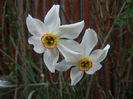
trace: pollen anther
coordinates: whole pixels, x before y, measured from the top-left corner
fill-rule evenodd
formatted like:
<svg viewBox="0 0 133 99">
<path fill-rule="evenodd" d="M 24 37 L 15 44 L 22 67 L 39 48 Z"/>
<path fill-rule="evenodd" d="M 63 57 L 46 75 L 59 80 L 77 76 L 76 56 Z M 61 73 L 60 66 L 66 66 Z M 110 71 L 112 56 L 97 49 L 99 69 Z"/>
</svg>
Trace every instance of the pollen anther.
<svg viewBox="0 0 133 99">
<path fill-rule="evenodd" d="M 88 71 L 92 66 L 92 61 L 88 58 L 84 58 L 84 57 L 80 59 L 78 63 L 79 67 L 79 70 L 82 71 Z"/>
<path fill-rule="evenodd" d="M 51 34 L 45 33 L 41 38 L 41 40 L 45 48 L 51 49 L 55 48 L 56 45 L 58 41 L 58 39 L 55 34 Z"/>
</svg>

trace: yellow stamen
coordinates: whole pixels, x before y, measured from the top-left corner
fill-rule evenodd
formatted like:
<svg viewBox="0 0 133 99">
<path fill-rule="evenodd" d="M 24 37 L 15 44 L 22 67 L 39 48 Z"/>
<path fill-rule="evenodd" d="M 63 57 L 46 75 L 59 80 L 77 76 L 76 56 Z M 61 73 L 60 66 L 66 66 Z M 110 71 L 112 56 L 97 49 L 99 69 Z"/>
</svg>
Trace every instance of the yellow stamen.
<svg viewBox="0 0 133 99">
<path fill-rule="evenodd" d="M 79 67 L 79 70 L 82 71 L 88 71 L 92 66 L 92 61 L 88 58 L 84 58 L 84 57 L 80 59 L 78 63 Z"/>
<path fill-rule="evenodd" d="M 58 39 L 55 34 L 51 34 L 45 33 L 41 38 L 41 40 L 45 48 L 51 49 L 55 48 L 56 45 L 58 41 Z"/>
</svg>

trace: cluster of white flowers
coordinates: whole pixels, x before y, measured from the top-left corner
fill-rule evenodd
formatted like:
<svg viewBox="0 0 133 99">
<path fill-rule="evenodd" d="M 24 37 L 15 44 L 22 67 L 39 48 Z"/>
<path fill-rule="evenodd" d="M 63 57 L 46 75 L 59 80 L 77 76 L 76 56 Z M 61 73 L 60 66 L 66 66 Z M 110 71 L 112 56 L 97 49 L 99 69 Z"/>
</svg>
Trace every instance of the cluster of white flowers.
<svg viewBox="0 0 133 99">
<path fill-rule="evenodd" d="M 70 74 L 71 81 L 71 85 L 75 85 L 76 84 L 80 81 L 84 74 L 84 73 L 88 74 L 92 74 L 94 73 L 102 67 L 103 66 L 99 63 L 104 60 L 107 55 L 110 45 L 108 44 L 104 49 L 100 49 L 92 51 L 93 49 L 96 45 L 98 41 L 96 32 L 92 29 L 89 28 L 86 30 L 81 43 L 80 44 L 77 42 L 72 39 L 74 39 L 78 37 L 82 30 L 84 26 L 84 21 L 78 22 L 73 24 L 65 25 L 61 25 L 59 14 L 59 5 L 53 5 L 53 6 L 48 12 L 44 19 L 44 22 L 41 21 L 37 19 L 33 18 L 29 15 L 28 16 L 26 19 L 26 23 L 29 31 L 33 36 L 31 36 L 28 40 L 29 44 L 35 45 L 33 49 L 35 52 L 40 54 L 43 53 L 43 60 L 50 72 L 54 73 L 56 71 L 54 70 L 62 71 L 66 71 L 72 67 Z M 59 53 L 61 53 L 61 54 L 64 58 L 61 62 L 57 63 L 57 62 L 59 58 Z"/>
</svg>

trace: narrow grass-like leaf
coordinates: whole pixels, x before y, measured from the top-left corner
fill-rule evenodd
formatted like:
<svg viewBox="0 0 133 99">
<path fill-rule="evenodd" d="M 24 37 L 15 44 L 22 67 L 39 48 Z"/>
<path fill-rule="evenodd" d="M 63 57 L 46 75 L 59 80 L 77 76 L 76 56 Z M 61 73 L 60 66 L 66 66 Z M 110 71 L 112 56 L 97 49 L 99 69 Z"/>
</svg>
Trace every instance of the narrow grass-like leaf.
<svg viewBox="0 0 133 99">
<path fill-rule="evenodd" d="M 6 85 L 8 86 L 0 87 L 1 88 L 5 89 L 3 88 L 9 88 L 22 87 L 31 87 L 36 86 L 34 87 L 43 86 L 48 87 L 48 83 L 35 83 L 31 84 L 25 84 L 13 85 Z"/>
<path fill-rule="evenodd" d="M 11 35 L 10 34 L 10 39 L 12 43 L 16 50 L 18 50 L 18 47 L 17 47 L 15 42 Z"/>
<path fill-rule="evenodd" d="M 32 95 L 37 91 L 34 90 L 29 93 L 31 94 L 29 94 L 27 99 L 32 99 Z"/>
<path fill-rule="evenodd" d="M 22 70 L 21 65 L 20 65 L 10 56 L 5 52 L 4 51 L 0 49 L 0 52 L 4 55 L 15 64 L 17 69 L 22 73 L 20 74 L 24 74 L 24 72 Z"/>
<path fill-rule="evenodd" d="M 39 69 L 41 68 L 38 68 L 36 64 L 27 56 L 25 56 L 26 60 L 27 63 L 32 65 L 33 68 L 39 72 L 41 73 L 43 72 Z"/>
</svg>

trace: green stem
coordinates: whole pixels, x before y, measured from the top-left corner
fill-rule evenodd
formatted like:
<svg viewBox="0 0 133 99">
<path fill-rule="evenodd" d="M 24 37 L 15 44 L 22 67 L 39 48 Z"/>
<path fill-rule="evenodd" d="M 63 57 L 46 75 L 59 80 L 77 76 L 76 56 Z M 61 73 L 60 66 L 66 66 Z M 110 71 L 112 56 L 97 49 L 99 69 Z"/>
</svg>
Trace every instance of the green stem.
<svg viewBox="0 0 133 99">
<path fill-rule="evenodd" d="M 47 86 L 48 88 L 48 83 L 36 83 L 32 84 L 26 84 L 14 85 L 7 85 L 3 87 L 0 87 L 1 88 L 9 88 L 22 87 L 30 87 L 37 86 L 35 87 L 40 86 Z"/>
</svg>

